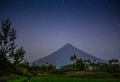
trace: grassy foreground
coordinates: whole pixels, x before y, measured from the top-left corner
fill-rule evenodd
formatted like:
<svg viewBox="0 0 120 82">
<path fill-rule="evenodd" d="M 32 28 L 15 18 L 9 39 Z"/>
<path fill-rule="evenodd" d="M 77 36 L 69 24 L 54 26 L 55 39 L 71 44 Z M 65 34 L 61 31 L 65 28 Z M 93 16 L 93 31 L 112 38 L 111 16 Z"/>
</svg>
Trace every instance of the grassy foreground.
<svg viewBox="0 0 120 82">
<path fill-rule="evenodd" d="M 34 77 L 29 80 L 29 81 L 26 79 L 25 78 L 17 80 L 10 80 L 7 82 L 120 82 L 120 78 L 71 78 L 57 77 Z"/>
</svg>

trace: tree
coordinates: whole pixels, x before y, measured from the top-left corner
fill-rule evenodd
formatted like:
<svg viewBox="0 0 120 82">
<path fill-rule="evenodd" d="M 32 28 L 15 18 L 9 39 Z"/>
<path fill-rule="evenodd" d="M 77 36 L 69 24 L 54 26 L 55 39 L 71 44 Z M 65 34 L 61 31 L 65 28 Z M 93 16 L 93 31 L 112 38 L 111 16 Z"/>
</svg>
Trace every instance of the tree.
<svg viewBox="0 0 120 82">
<path fill-rule="evenodd" d="M 93 69 L 93 71 L 96 71 L 97 69 L 97 64 L 95 59 L 94 59 L 91 65 L 92 65 Z"/>
<path fill-rule="evenodd" d="M 18 49 L 17 49 L 15 53 L 12 57 L 13 61 L 14 64 L 17 65 L 21 63 L 22 61 L 23 63 L 24 57 L 25 52 L 23 48 L 22 47 Z"/>
<path fill-rule="evenodd" d="M 1 25 L 2 25 L 0 31 L 0 69 L 1 71 L 4 70 L 2 71 L 7 72 L 8 69 L 10 69 L 11 65 L 15 63 L 17 63 L 17 64 L 21 62 L 22 61 L 24 57 L 24 53 L 25 53 L 23 49 L 24 48 L 18 48 L 17 50 L 17 47 L 15 43 L 16 37 L 16 31 L 12 26 L 11 28 L 11 24 L 12 22 L 8 19 L 4 21 L 3 21 Z"/>
<path fill-rule="evenodd" d="M 74 65 L 75 64 L 74 68 L 76 71 L 76 64 L 77 58 L 75 54 L 72 56 L 71 55 L 71 59 L 70 57 L 71 61 L 73 61 Z"/>
<path fill-rule="evenodd" d="M 91 66 L 91 60 L 89 59 L 87 61 Z"/>
<path fill-rule="evenodd" d="M 119 68 L 120 70 L 119 61 L 118 59 L 114 59 L 114 58 L 108 61 L 109 62 L 108 67 L 107 67 L 109 72 L 119 72 L 120 71 Z"/>
<path fill-rule="evenodd" d="M 111 59 L 108 61 L 110 65 L 111 64 L 118 64 L 119 62 L 119 60 L 117 59 L 113 59 L 115 58 Z"/>
<path fill-rule="evenodd" d="M 45 65 L 47 69 L 48 72 L 48 68 L 50 64 L 48 62 L 44 62 L 47 63 Z"/>
<path fill-rule="evenodd" d="M 76 61 L 76 67 L 78 71 L 82 71 L 85 70 L 85 65 L 82 59 L 80 59 Z"/>
<path fill-rule="evenodd" d="M 8 71 L 6 70 L 10 71 L 8 70 L 9 68 L 10 66 L 11 68 L 10 63 L 10 57 L 14 52 L 15 46 L 16 32 L 12 27 L 11 29 L 11 21 L 8 20 L 4 21 L 3 20 L 2 25 L 0 31 L 0 66 L 1 66 L 0 70 Z"/>
</svg>

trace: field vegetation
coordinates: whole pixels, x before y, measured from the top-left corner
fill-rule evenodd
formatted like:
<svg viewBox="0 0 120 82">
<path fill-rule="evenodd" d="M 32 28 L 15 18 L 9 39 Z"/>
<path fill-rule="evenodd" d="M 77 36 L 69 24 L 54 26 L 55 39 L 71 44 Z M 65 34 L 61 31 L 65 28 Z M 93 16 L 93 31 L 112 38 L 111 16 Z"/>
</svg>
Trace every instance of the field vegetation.
<svg viewBox="0 0 120 82">
<path fill-rule="evenodd" d="M 56 77 L 45 77 L 37 78 L 39 77 L 35 77 L 31 78 L 31 80 L 27 81 L 27 79 L 14 80 L 10 80 L 7 82 L 120 82 L 120 79 L 116 78 L 68 78 L 58 77 L 60 78 Z"/>
</svg>

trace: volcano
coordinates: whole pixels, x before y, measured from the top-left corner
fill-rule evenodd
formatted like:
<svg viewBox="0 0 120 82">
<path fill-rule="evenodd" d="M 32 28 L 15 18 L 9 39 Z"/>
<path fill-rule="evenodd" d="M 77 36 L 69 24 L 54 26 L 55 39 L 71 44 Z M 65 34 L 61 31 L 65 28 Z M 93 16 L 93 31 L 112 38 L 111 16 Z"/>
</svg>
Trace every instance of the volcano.
<svg viewBox="0 0 120 82">
<path fill-rule="evenodd" d="M 50 64 L 52 64 L 56 66 L 56 67 L 60 67 L 65 65 L 70 64 L 72 63 L 70 59 L 70 57 L 74 55 L 75 54 L 78 59 L 88 60 L 88 59 L 92 61 L 96 60 L 96 62 L 105 62 L 105 60 L 103 60 L 94 56 L 87 53 L 75 47 L 70 44 L 68 44 L 64 45 L 64 46 L 53 53 L 45 57 L 39 59 L 33 62 L 34 63 L 36 64 L 34 65 L 41 65 L 46 63 L 47 62 Z"/>
</svg>

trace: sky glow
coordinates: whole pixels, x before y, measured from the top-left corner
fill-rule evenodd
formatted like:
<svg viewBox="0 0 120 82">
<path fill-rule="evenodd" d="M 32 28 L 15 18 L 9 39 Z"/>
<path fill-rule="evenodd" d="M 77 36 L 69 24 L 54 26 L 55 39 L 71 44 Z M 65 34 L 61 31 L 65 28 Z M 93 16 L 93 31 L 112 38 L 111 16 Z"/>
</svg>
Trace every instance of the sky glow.
<svg viewBox="0 0 120 82">
<path fill-rule="evenodd" d="M 26 51 L 26 57 L 30 62 L 42 57 L 46 56 L 52 53 L 66 44 L 69 43 L 80 49 L 97 57 L 108 60 L 109 59 L 114 58 L 118 58 L 120 61 L 120 1 L 118 0 L 0 0 L 0 19 L 1 21 L 6 18 L 10 18 L 13 22 L 13 25 L 17 31 L 17 35 L 18 35 L 17 39 L 17 43 L 19 46 L 23 46 Z"/>
</svg>

